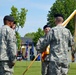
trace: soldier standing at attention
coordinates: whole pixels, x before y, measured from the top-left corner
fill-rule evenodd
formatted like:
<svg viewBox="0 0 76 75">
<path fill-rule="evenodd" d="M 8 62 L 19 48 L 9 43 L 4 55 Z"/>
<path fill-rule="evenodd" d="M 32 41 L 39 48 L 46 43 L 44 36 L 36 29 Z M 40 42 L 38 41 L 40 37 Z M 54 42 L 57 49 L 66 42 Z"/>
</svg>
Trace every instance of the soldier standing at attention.
<svg viewBox="0 0 76 75">
<path fill-rule="evenodd" d="M 74 42 L 73 43 L 73 38 L 69 30 L 61 25 L 63 21 L 63 16 L 60 14 L 56 14 L 55 17 L 55 21 L 56 27 L 53 27 L 48 33 L 41 44 L 38 44 L 37 50 L 41 52 L 45 51 L 46 47 L 50 44 L 50 49 L 51 47 L 50 53 L 50 57 L 49 70 L 49 74 L 47 75 L 67 75 L 68 71 L 69 62 L 68 61 L 68 49 L 69 45 L 71 48 L 72 46 Z"/>
<path fill-rule="evenodd" d="M 41 52 L 41 56 L 42 68 L 42 75 L 48 75 L 49 67 L 48 69 L 49 59 L 49 54 L 45 54 L 44 56 L 44 51 L 42 54 Z M 50 30 L 51 29 L 49 25 L 45 25 L 43 28 L 45 35 L 43 37 L 39 38 L 39 39 L 36 46 L 38 46 L 38 44 L 40 44 L 44 39 L 44 38 L 46 35 Z"/>
<path fill-rule="evenodd" d="M 16 49 L 17 51 L 16 46 L 16 39 L 14 30 L 11 28 L 14 24 L 14 18 L 12 16 L 6 15 L 3 20 L 4 24 L 0 30 L 0 75 L 13 75 L 13 67 L 16 61 Z"/>
</svg>

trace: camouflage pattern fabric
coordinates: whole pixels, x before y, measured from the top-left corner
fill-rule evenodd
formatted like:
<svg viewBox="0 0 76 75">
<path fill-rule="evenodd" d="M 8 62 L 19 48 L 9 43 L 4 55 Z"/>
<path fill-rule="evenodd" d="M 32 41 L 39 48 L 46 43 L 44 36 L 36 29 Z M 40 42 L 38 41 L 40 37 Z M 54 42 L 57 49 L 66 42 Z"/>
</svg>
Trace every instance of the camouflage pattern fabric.
<svg viewBox="0 0 76 75">
<path fill-rule="evenodd" d="M 46 48 L 50 43 L 50 49 L 51 47 L 50 54 L 50 61 L 52 62 L 53 60 L 54 63 L 58 63 L 57 62 L 61 64 L 62 63 L 67 65 L 68 66 L 69 65 L 68 58 L 68 51 L 69 47 L 70 47 L 74 44 L 72 35 L 71 35 L 70 31 L 66 28 L 62 27 L 61 25 L 57 25 L 57 26 L 51 29 L 44 39 L 42 43 L 38 44 L 37 48 L 36 46 L 37 51 L 40 51 L 42 54 L 43 50 L 44 52 Z M 53 73 L 53 69 L 51 69 L 51 73 L 52 71 Z M 58 75 L 60 74 L 56 74 L 54 75 Z M 50 67 L 51 68 L 51 64 Z"/>
<path fill-rule="evenodd" d="M 9 75 L 13 75 L 11 74 L 12 70 L 12 69 L 16 60 L 16 55 L 17 51 L 15 50 L 17 50 L 16 45 L 16 39 L 14 30 L 9 27 L 8 25 L 4 25 L 0 30 L 0 75 Z M 8 73 L 10 74 L 5 74 L 7 73 Z M 4 74 L 3 74 L 3 73 L 4 73 Z"/>
<path fill-rule="evenodd" d="M 41 58 L 42 70 L 41 68 L 42 75 L 48 75 L 48 70 L 49 72 L 48 68 L 49 58 L 50 60 L 49 56 L 51 56 L 49 54 L 45 56 L 47 57 L 44 58 L 44 60 L 43 62 Z M 40 38 L 39 39 L 37 43 L 36 46 L 37 48 L 39 43 L 40 44 L 43 40 L 44 40 L 45 36 L 44 36 Z"/>
<path fill-rule="evenodd" d="M 0 60 L 0 75 L 13 75 L 13 71 L 14 73 L 13 68 L 14 67 L 10 68 L 9 65 L 10 67 L 9 62 L 3 62 L 5 61 L 1 62 Z"/>
</svg>

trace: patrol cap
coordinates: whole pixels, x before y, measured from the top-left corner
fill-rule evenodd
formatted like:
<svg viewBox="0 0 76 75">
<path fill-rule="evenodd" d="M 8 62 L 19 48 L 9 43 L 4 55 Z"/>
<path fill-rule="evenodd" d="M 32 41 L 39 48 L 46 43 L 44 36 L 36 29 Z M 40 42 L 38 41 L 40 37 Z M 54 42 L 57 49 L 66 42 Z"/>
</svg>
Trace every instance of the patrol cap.
<svg viewBox="0 0 76 75">
<path fill-rule="evenodd" d="M 14 22 L 14 18 L 12 16 L 6 15 L 3 20 L 5 21 L 6 20 L 13 22 Z"/>
<path fill-rule="evenodd" d="M 55 14 L 54 16 L 55 18 L 60 17 L 64 18 L 62 14 Z"/>
<path fill-rule="evenodd" d="M 46 25 L 42 28 L 44 29 L 48 27 L 52 28 L 48 25 Z"/>
</svg>

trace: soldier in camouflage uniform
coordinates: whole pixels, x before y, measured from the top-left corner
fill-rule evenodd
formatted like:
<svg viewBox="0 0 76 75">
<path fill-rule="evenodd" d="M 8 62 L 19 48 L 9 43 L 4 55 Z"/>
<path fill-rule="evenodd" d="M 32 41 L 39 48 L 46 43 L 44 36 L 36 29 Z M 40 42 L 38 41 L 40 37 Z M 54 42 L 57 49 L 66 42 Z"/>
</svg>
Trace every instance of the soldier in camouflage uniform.
<svg viewBox="0 0 76 75">
<path fill-rule="evenodd" d="M 49 59 L 49 54 L 45 56 L 44 60 L 41 59 L 42 63 L 42 75 L 48 75 L 49 67 L 48 69 Z M 43 37 L 39 38 L 39 39 L 36 46 L 41 43 L 44 39 L 44 38 L 46 35 L 50 30 L 50 26 L 49 25 L 45 25 L 43 28 L 45 35 Z"/>
<path fill-rule="evenodd" d="M 48 33 L 44 39 L 42 43 L 38 44 L 38 47 L 37 45 L 36 49 L 41 52 L 45 51 L 46 47 L 50 44 L 50 49 L 51 47 L 50 54 L 50 60 L 49 67 L 49 71 L 48 75 L 67 75 L 68 71 L 69 62 L 68 61 L 68 49 L 69 45 L 71 48 L 73 44 L 73 38 L 69 30 L 66 28 L 62 26 L 61 25 L 63 21 L 63 19 L 62 15 L 57 14 L 56 16 L 55 14 L 55 22 L 57 26 L 52 28 Z"/>
<path fill-rule="evenodd" d="M 16 39 L 14 30 L 11 28 L 13 26 L 14 22 L 14 18 L 11 16 L 7 16 L 9 15 L 5 16 L 3 20 L 4 22 L 4 24 L 0 30 L 0 75 L 13 75 L 13 67 L 15 63 L 16 59 L 16 49 L 17 51 L 16 46 Z"/>
</svg>

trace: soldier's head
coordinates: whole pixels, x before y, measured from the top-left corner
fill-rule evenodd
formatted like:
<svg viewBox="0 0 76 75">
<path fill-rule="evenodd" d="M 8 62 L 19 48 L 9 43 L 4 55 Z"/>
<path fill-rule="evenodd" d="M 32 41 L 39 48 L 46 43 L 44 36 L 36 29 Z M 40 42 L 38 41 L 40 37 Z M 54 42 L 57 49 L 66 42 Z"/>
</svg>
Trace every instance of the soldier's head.
<svg viewBox="0 0 76 75">
<path fill-rule="evenodd" d="M 46 34 L 50 31 L 51 27 L 49 25 L 45 25 L 43 28 L 45 34 Z"/>
<path fill-rule="evenodd" d="M 4 25 L 6 25 L 10 26 L 10 27 L 14 25 L 14 18 L 12 16 L 6 15 L 6 17 L 5 15 L 3 19 Z"/>
<path fill-rule="evenodd" d="M 54 15 L 55 19 L 55 23 L 56 25 L 61 24 L 63 23 L 64 19 L 62 14 L 56 14 Z"/>
<path fill-rule="evenodd" d="M 14 22 L 14 25 L 10 28 L 15 29 L 16 29 L 16 22 Z"/>
</svg>

